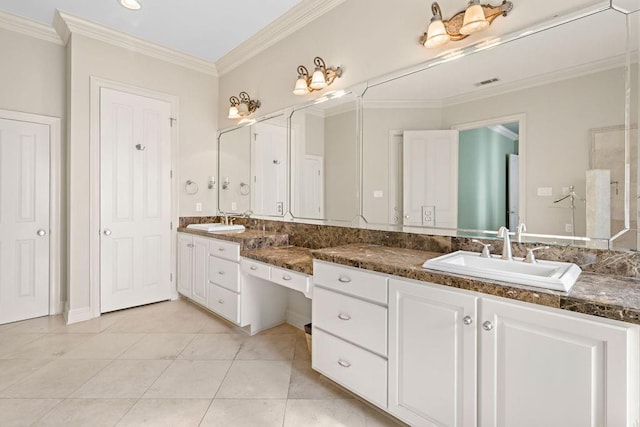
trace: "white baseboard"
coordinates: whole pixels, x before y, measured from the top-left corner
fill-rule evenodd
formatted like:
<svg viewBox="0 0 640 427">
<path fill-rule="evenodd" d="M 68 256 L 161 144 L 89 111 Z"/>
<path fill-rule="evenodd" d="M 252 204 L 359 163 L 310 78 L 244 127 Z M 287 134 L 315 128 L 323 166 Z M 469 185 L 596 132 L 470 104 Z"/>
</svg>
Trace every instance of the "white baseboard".
<svg viewBox="0 0 640 427">
<path fill-rule="evenodd" d="M 291 310 L 287 310 L 286 315 L 286 322 L 291 325 L 299 329 L 304 330 L 304 325 L 311 322 L 311 319 L 305 315 Z"/>
<path fill-rule="evenodd" d="M 64 313 L 64 317 L 67 324 L 71 324 L 93 319 L 91 307 L 87 307 L 83 308 L 70 310 L 66 303 Z"/>
</svg>

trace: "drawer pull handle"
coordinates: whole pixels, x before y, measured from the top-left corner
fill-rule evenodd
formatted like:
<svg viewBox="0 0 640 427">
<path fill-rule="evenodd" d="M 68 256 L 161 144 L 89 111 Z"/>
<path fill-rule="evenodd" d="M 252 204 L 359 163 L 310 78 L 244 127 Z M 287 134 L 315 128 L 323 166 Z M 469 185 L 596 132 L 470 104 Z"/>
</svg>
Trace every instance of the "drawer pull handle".
<svg viewBox="0 0 640 427">
<path fill-rule="evenodd" d="M 351 278 L 347 276 L 340 276 L 338 279 L 339 282 L 344 283 L 349 283 L 351 282 Z"/>
<path fill-rule="evenodd" d="M 221 247 L 217 249 L 222 252 L 223 250 L 224 252 L 225 248 Z"/>
<path fill-rule="evenodd" d="M 342 320 L 347 321 L 351 319 L 352 318 L 348 315 L 346 314 L 342 314 L 342 313 L 338 315 L 338 318 Z"/>
<path fill-rule="evenodd" d="M 286 281 L 290 281 L 292 278 L 292 277 L 288 275 L 284 275 L 283 274 L 282 279 Z"/>
<path fill-rule="evenodd" d="M 338 363 L 341 367 L 348 368 L 351 366 L 351 363 L 348 362 L 344 360 L 340 359 L 339 361 L 338 359 Z"/>
<path fill-rule="evenodd" d="M 218 302 L 220 304 L 224 304 L 224 300 L 223 299 L 219 299 Z"/>
<path fill-rule="evenodd" d="M 258 269 L 257 266 L 252 265 L 251 267 L 250 265 L 250 270 L 253 270 L 254 271 Z"/>
<path fill-rule="evenodd" d="M 226 273 L 223 271 L 219 271 L 218 273 L 219 275 L 223 275 Z"/>
</svg>

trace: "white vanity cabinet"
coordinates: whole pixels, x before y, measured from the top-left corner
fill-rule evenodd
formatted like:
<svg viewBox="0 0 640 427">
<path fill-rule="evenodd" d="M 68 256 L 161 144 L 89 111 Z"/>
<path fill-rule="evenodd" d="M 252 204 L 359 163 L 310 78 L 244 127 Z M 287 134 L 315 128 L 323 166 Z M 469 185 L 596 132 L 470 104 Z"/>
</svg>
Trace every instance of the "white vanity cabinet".
<svg viewBox="0 0 640 427">
<path fill-rule="evenodd" d="M 638 326 L 534 305 L 483 297 L 481 304 L 481 316 L 479 320 L 480 352 L 480 394 L 479 423 L 483 426 L 511 426 L 528 427 L 551 426 L 575 427 L 618 426 L 638 426 L 638 394 Z"/>
<path fill-rule="evenodd" d="M 312 305 L 313 343 L 312 350 L 312 367 L 326 376 L 382 408 L 387 408 L 387 276 L 318 261 L 314 261 L 314 287 Z"/>
<path fill-rule="evenodd" d="M 206 305 L 207 301 L 207 261 L 209 250 L 209 239 L 202 237 L 178 233 L 178 252 L 177 285 L 179 293 L 189 298 L 202 305 Z"/>
<path fill-rule="evenodd" d="M 526 303 L 518 302 L 411 280 L 391 278 L 389 285 L 389 412 L 415 426 L 471 426 L 528 427 L 551 426 L 568 427 L 633 426 L 638 416 L 638 385 L 639 379 L 638 326 Z"/>
<path fill-rule="evenodd" d="M 477 332 L 476 323 L 478 296 L 474 294 L 418 282 L 391 278 L 389 284 L 389 412 L 415 426 L 475 426 L 476 406 Z"/>
</svg>

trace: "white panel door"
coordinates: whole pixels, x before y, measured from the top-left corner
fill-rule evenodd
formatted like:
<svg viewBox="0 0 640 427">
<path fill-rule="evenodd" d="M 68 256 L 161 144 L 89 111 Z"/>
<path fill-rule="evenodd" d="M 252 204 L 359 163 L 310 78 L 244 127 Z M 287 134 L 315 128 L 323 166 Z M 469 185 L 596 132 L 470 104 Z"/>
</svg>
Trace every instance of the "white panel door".
<svg viewBox="0 0 640 427">
<path fill-rule="evenodd" d="M 304 191 L 300 193 L 300 207 L 296 212 L 300 218 L 316 218 L 320 219 L 324 218 L 324 160 L 322 156 L 309 155 L 305 155 L 302 161 L 302 172 L 301 170 Z"/>
<path fill-rule="evenodd" d="M 209 239 L 194 236 L 192 249 L 193 259 L 193 270 L 191 294 L 191 298 L 195 301 L 204 306 L 207 304 L 207 298 L 208 268 L 210 255 L 209 248 Z"/>
<path fill-rule="evenodd" d="M 169 299 L 171 282 L 170 237 L 170 104 L 166 102 L 113 90 L 102 88 L 100 95 L 101 193 L 101 230 L 100 261 L 101 313 Z"/>
<path fill-rule="evenodd" d="M 508 166 L 507 171 L 508 175 L 507 190 L 507 217 L 508 219 L 507 228 L 514 230 L 517 228 L 520 222 L 519 203 L 519 155 L 515 154 L 508 154 Z"/>
<path fill-rule="evenodd" d="M 637 350 L 628 338 L 634 325 L 618 326 L 573 316 L 501 301 L 484 299 L 481 302 L 482 321 L 480 363 L 480 425 L 484 427 L 541 427 L 576 427 L 629 426 L 636 422 L 638 402 L 628 402 L 627 396 L 637 379 Z"/>
<path fill-rule="evenodd" d="M 389 396 L 388 407 L 390 412 L 414 426 L 439 426 L 476 426 L 476 397 L 477 329 L 475 325 L 477 297 L 402 280 L 390 279 L 389 284 Z"/>
<path fill-rule="evenodd" d="M 404 225 L 449 228 L 457 228 L 458 144 L 458 130 L 435 130 L 433 131 L 404 131 L 403 136 L 403 203 Z"/>
<path fill-rule="evenodd" d="M 257 123 L 253 129 L 253 166 L 253 193 L 252 210 L 257 214 L 277 216 L 283 216 L 287 210 L 286 202 L 287 182 L 287 127 L 264 123 Z"/>
<path fill-rule="evenodd" d="M 50 132 L 48 125 L 19 121 L 0 119 L 0 324 L 49 314 L 49 168 Z"/>
</svg>

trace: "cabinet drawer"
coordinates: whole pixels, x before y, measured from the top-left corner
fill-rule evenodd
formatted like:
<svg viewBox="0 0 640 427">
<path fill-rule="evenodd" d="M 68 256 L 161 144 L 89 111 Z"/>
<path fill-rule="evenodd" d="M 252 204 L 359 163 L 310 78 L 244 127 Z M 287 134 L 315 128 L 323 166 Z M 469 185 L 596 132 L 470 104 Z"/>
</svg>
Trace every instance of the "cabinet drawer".
<svg viewBox="0 0 640 427">
<path fill-rule="evenodd" d="M 387 309 L 375 304 L 326 290 L 322 288 L 315 288 L 313 299 L 313 325 L 372 351 L 384 356 L 387 356 Z"/>
<path fill-rule="evenodd" d="M 312 360 L 313 368 L 340 384 L 383 408 L 387 408 L 387 361 L 383 358 L 328 334 L 314 327 L 313 332 Z"/>
<path fill-rule="evenodd" d="M 266 264 L 249 259 L 245 258 L 242 258 L 240 263 L 243 273 L 267 280 L 271 279 L 270 278 L 270 266 Z"/>
<path fill-rule="evenodd" d="M 209 255 L 208 278 L 209 283 L 216 284 L 235 292 L 240 292 L 239 279 L 239 263 L 234 262 Z"/>
<path fill-rule="evenodd" d="M 308 294 L 309 293 L 310 285 L 309 276 L 300 273 L 296 273 L 289 270 L 275 267 L 271 267 L 271 281 L 283 286 Z"/>
<path fill-rule="evenodd" d="M 313 279 L 315 284 L 342 292 L 348 294 L 364 298 L 381 303 L 387 304 L 387 277 L 383 275 L 362 270 L 338 265 L 314 261 L 314 272 Z"/>
<path fill-rule="evenodd" d="M 221 240 L 213 239 L 209 243 L 209 251 L 211 255 L 222 258 L 237 262 L 240 260 L 240 248 L 238 244 Z"/>
<path fill-rule="evenodd" d="M 207 306 L 209 309 L 223 317 L 237 324 L 240 322 L 240 295 L 213 284 L 209 283 L 208 285 Z"/>
</svg>

